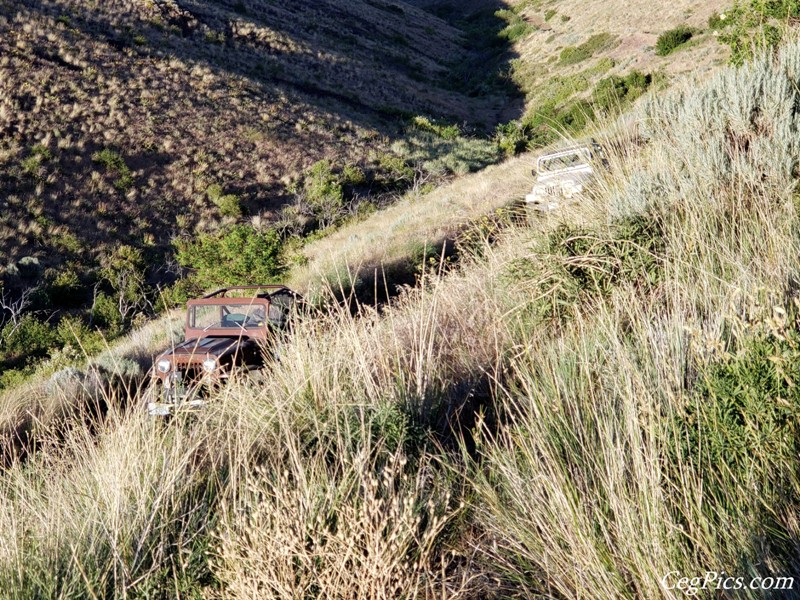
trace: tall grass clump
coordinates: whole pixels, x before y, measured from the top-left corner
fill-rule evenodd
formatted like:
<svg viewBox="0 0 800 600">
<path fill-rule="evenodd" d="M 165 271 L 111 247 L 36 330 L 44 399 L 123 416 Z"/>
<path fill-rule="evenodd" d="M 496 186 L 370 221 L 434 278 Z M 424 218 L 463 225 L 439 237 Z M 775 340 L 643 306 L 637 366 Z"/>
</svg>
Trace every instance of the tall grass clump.
<svg viewBox="0 0 800 600">
<path fill-rule="evenodd" d="M 656 45 L 655 50 L 656 55 L 661 56 L 667 56 L 686 44 L 694 37 L 695 31 L 691 28 L 683 25 L 667 31 L 659 35 Z"/>
<path fill-rule="evenodd" d="M 436 480 L 437 474 L 426 458 L 424 463 L 407 470 L 407 458 L 401 453 L 383 453 L 368 442 L 355 454 L 338 452 L 326 457 L 333 448 L 322 449 L 312 457 L 301 457 L 298 447 L 288 451 L 299 453 L 288 464 L 264 465 L 249 480 L 240 506 L 224 511 L 229 519 L 218 531 L 219 543 L 215 564 L 219 578 L 233 597 L 247 598 L 266 594 L 275 598 L 292 598 L 313 596 L 372 599 L 401 597 L 410 592 L 415 595 L 435 592 L 438 578 L 437 547 L 442 531 L 457 512 Z"/>
<path fill-rule="evenodd" d="M 19 598 L 140 596 L 245 597 L 266 593 L 275 597 L 458 597 L 472 588 L 469 563 L 452 553 L 459 550 L 455 525 L 463 520 L 460 483 L 440 457 L 441 438 L 458 419 L 473 390 L 495 369 L 504 340 L 495 327 L 497 295 L 488 276 L 477 279 L 461 277 L 446 286 L 436 277 L 423 290 L 409 291 L 382 315 L 365 306 L 359 319 L 339 309 L 297 322 L 292 337 L 281 341 L 280 360 L 261 377 L 236 377 L 216 395 L 203 413 L 161 424 L 144 419 L 141 396 L 128 399 L 129 410 L 122 410 L 120 397 L 106 396 L 103 416 L 79 415 L 63 432 L 43 435 L 35 450 L 0 473 L 0 586 Z M 478 318 L 466 318 L 459 298 L 469 290 Z M 464 291 L 449 294 L 451 284 Z"/>
<path fill-rule="evenodd" d="M 610 224 L 596 223 L 578 238 L 574 233 L 550 248 L 562 266 L 521 269 L 517 259 L 508 271 L 513 285 L 536 292 L 535 302 L 557 297 L 559 306 L 569 306 L 568 318 L 543 323 L 542 311 L 518 311 L 519 352 L 510 361 L 511 376 L 499 398 L 500 428 L 484 427 L 474 477 L 478 517 L 491 541 L 484 550 L 505 578 L 527 594 L 578 598 L 589 589 L 595 598 L 671 597 L 661 579 L 672 570 L 685 574 L 719 571 L 750 577 L 776 577 L 797 572 L 800 466 L 796 446 L 795 384 L 797 260 L 799 250 L 797 204 L 800 46 L 794 44 L 738 69 L 723 70 L 702 87 L 681 89 L 646 102 L 638 114 L 651 143 L 622 164 L 600 194 L 609 204 Z M 628 270 L 613 251 L 596 252 L 616 227 L 633 217 L 650 223 L 658 244 L 649 247 L 631 235 L 629 242 L 647 257 L 654 253 L 657 277 L 646 277 L 648 260 Z"/>
</svg>

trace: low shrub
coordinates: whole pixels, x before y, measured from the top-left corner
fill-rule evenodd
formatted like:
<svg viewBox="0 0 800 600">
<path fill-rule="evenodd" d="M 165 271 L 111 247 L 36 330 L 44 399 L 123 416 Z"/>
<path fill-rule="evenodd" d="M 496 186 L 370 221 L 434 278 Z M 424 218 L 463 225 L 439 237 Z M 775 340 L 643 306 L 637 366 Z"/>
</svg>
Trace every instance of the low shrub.
<svg viewBox="0 0 800 600">
<path fill-rule="evenodd" d="M 0 333 L 0 340 L 2 340 L 2 355 L 5 360 L 13 360 L 23 357 L 33 358 L 46 356 L 59 342 L 59 336 L 57 331 L 50 323 L 42 321 L 30 314 L 25 314 L 16 324 L 12 322 L 6 323 Z"/>
<path fill-rule="evenodd" d="M 667 56 L 691 40 L 695 33 L 694 29 L 682 25 L 668 31 L 663 32 L 659 37 L 656 44 L 655 51 L 656 55 L 661 56 Z"/>
<path fill-rule="evenodd" d="M 108 332 L 110 337 L 115 337 L 123 331 L 124 327 L 116 302 L 110 295 L 104 292 L 99 292 L 95 298 L 90 313 L 90 318 L 93 325 L 101 328 Z"/>
<path fill-rule="evenodd" d="M 52 160 L 53 156 L 50 150 L 45 146 L 41 144 L 37 144 L 31 148 L 30 155 L 21 162 L 21 167 L 24 174 L 32 178 L 37 180 L 41 179 L 43 165 L 48 161 Z"/>
<path fill-rule="evenodd" d="M 598 83 L 592 95 L 592 103 L 596 111 L 600 111 L 610 114 L 629 105 L 645 93 L 651 85 L 654 78 L 650 75 L 635 70 L 624 76 L 613 75 L 603 79 Z"/>
<path fill-rule="evenodd" d="M 731 62 L 736 65 L 740 65 L 758 53 L 777 46 L 784 38 L 792 25 L 800 16 L 800 4 L 795 0 L 750 0 L 746 2 L 737 3 L 728 11 L 719 15 L 712 15 L 708 26 L 720 32 L 718 39 L 731 48 Z"/>
<path fill-rule="evenodd" d="M 573 136 L 579 133 L 594 117 L 594 109 L 591 103 L 584 100 L 578 100 L 562 106 L 557 106 L 553 104 L 547 104 L 530 113 L 522 122 L 529 137 L 529 147 L 542 147 L 555 142 L 561 135 Z"/>
<path fill-rule="evenodd" d="M 87 293 L 87 288 L 81 280 L 77 271 L 77 266 L 69 266 L 59 270 L 49 269 L 45 273 L 46 288 L 48 296 L 57 301 L 59 306 L 71 308 L 76 308 L 82 305 L 86 301 Z"/>
<path fill-rule="evenodd" d="M 563 78 L 545 103 L 528 113 L 523 119 L 498 126 L 496 130 L 494 140 L 499 149 L 508 156 L 533 148 L 543 147 L 556 141 L 562 136 L 573 137 L 579 135 L 598 114 L 611 115 L 619 113 L 641 96 L 653 85 L 654 76 L 635 71 L 623 76 L 612 76 L 599 80 L 589 100 L 573 98 L 576 93 L 583 90 L 584 85 L 588 86 L 588 81 L 584 82 L 584 75 L 596 70 L 590 69 L 569 78 Z"/>
<path fill-rule="evenodd" d="M 147 307 L 150 289 L 146 281 L 146 265 L 143 253 L 137 248 L 123 244 L 117 247 L 109 254 L 103 258 L 100 273 L 101 278 L 111 293 L 119 315 L 119 322 L 123 329 L 130 326 L 132 319 Z M 115 330 L 114 334 L 122 333 L 122 330 Z"/>
<path fill-rule="evenodd" d="M 216 184 L 212 184 L 207 188 L 206 193 L 210 201 L 216 205 L 223 216 L 238 218 L 242 216 L 243 212 L 239 196 L 232 194 L 224 194 L 222 186 Z"/>
<path fill-rule="evenodd" d="M 610 48 L 616 40 L 616 36 L 609 33 L 600 33 L 591 36 L 586 42 L 576 47 L 567 47 L 562 50 L 559 59 L 560 65 L 570 65 L 577 64 L 592 57 L 599 52 Z"/>
<path fill-rule="evenodd" d="M 193 276 L 199 287 L 204 288 L 225 285 L 242 285 L 268 283 L 274 280 L 282 271 L 282 241 L 274 229 L 257 231 L 248 225 L 240 224 L 225 229 L 215 234 L 200 234 L 194 239 L 182 239 L 175 242 L 178 263 L 194 270 Z"/>
<path fill-rule="evenodd" d="M 415 174 L 423 179 L 445 177 L 455 174 L 464 174 L 497 162 L 501 156 L 495 144 L 488 140 L 467 137 L 447 138 L 428 132 L 412 132 L 406 139 L 396 142 L 391 149 L 408 165 L 414 165 L 419 172 Z"/>
<path fill-rule="evenodd" d="M 195 278 L 190 277 L 188 278 L 180 279 L 172 284 L 160 288 L 157 295 L 155 303 L 155 308 L 158 313 L 183 306 L 189 299 L 197 297 L 203 291 Z"/>
<path fill-rule="evenodd" d="M 434 134 L 443 139 L 452 140 L 458 138 L 461 134 L 461 129 L 456 125 L 442 125 L 435 122 L 435 121 L 423 116 L 417 116 L 412 119 L 411 125 L 412 129 L 426 132 Z"/>
<path fill-rule="evenodd" d="M 505 124 L 498 125 L 495 131 L 494 142 L 503 153 L 507 156 L 513 156 L 527 150 L 530 143 L 530 125 L 515 120 Z"/>
<path fill-rule="evenodd" d="M 409 184 L 413 181 L 414 175 L 414 171 L 401 156 L 391 152 L 387 152 L 379 154 L 376 159 L 377 165 L 375 176 L 375 181 L 378 186 L 384 189 L 396 189 Z"/>
<path fill-rule="evenodd" d="M 95 329 L 91 329 L 80 317 L 74 316 L 69 316 L 61 319 L 56 327 L 59 343 L 63 346 L 70 346 L 77 349 L 81 355 L 89 356 L 94 355 L 103 350 L 106 346 L 105 338 L 102 333 Z"/>
<path fill-rule="evenodd" d="M 663 278 L 663 233 L 658 222 L 646 217 L 631 217 L 618 221 L 609 232 L 587 231 L 562 224 L 548 236 L 546 246 L 528 258 L 518 259 L 511 264 L 508 274 L 511 280 L 531 290 L 532 301 L 528 307 L 537 319 L 553 319 L 563 321 L 569 318 L 580 304 L 608 295 L 616 286 L 625 283 L 651 289 Z"/>
<path fill-rule="evenodd" d="M 714 30 L 719 30 L 723 28 L 726 24 L 726 20 L 720 13 L 715 11 L 708 19 L 708 25 L 709 29 Z"/>
<path fill-rule="evenodd" d="M 800 380 L 800 334 L 794 329 L 781 335 L 761 334 L 745 341 L 734 355 L 724 356 L 703 368 L 698 376 L 693 396 L 678 421 L 679 439 L 684 440 L 684 455 L 700 464 L 715 465 L 715 471 L 728 472 L 734 481 L 750 482 L 780 498 L 787 477 L 793 475 L 781 468 L 800 453 L 800 391 L 794 382 Z"/>
<path fill-rule="evenodd" d="M 95 162 L 104 166 L 107 171 L 117 176 L 113 183 L 114 187 L 122 192 L 126 192 L 133 184 L 133 177 L 129 168 L 122 157 L 118 152 L 106 148 L 92 154 L 91 158 Z"/>
<path fill-rule="evenodd" d="M 513 10 L 501 9 L 494 13 L 496 17 L 504 21 L 508 24 L 498 33 L 498 37 L 503 40 L 513 43 L 525 37 L 535 30 L 535 27 L 529 23 Z"/>
<path fill-rule="evenodd" d="M 796 544 L 793 540 L 793 526 L 784 516 L 795 512 L 800 499 L 800 484 L 797 471 L 797 459 L 800 448 L 800 392 L 796 384 L 800 379 L 800 338 L 796 314 L 788 319 L 782 310 L 760 330 L 746 332 L 734 325 L 740 335 L 732 335 L 729 327 L 718 342 L 722 351 L 698 364 L 696 381 L 681 410 L 674 417 L 671 436 L 677 443 L 671 463 L 684 467 L 671 475 L 677 480 L 692 472 L 703 481 L 706 501 L 698 508 L 711 529 L 734 524 L 749 531 L 761 542 L 734 558 L 760 564 L 768 555 L 770 564 L 790 562 L 796 558 Z M 759 502 L 730 502 L 731 498 L 747 497 L 757 489 Z"/>
</svg>

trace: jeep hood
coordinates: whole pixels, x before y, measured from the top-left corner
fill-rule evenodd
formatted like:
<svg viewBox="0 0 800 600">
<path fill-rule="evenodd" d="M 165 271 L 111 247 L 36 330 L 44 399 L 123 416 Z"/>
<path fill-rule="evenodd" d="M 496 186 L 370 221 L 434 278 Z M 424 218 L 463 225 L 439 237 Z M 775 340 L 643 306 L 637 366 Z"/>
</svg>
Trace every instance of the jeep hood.
<svg viewBox="0 0 800 600">
<path fill-rule="evenodd" d="M 236 347 L 249 340 L 249 338 L 232 338 L 206 337 L 208 338 L 193 339 L 187 340 L 163 352 L 162 356 L 210 355 L 219 357 L 235 349 Z"/>
</svg>

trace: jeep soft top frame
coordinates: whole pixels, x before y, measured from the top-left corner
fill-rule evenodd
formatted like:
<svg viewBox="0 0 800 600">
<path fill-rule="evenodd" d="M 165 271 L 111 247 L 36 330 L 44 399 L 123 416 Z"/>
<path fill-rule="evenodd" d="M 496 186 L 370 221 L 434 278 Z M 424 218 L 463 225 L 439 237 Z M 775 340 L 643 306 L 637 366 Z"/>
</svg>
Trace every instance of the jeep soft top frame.
<svg viewBox="0 0 800 600">
<path fill-rule="evenodd" d="M 284 285 L 276 284 L 268 284 L 264 285 L 231 286 L 219 289 L 202 297 L 201 299 L 226 298 L 231 298 L 232 296 L 226 295 L 230 292 L 237 291 L 266 290 L 271 290 L 273 291 L 266 294 L 257 294 L 253 297 L 266 297 L 271 295 L 280 291 L 287 291 L 296 296 L 297 294 Z"/>
</svg>

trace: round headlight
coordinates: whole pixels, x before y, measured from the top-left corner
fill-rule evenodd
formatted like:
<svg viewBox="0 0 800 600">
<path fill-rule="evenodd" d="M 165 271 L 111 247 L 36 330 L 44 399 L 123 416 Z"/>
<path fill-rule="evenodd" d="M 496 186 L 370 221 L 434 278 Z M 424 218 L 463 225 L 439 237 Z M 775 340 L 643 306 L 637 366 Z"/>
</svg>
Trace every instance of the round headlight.
<svg viewBox="0 0 800 600">
<path fill-rule="evenodd" d="M 210 358 L 203 361 L 202 366 L 206 372 L 210 373 L 216 370 L 217 366 L 217 362 L 214 358 Z"/>
<path fill-rule="evenodd" d="M 157 362 L 157 368 L 158 372 L 163 373 L 168 373 L 171 368 L 171 364 L 169 360 L 164 359 Z"/>
</svg>

